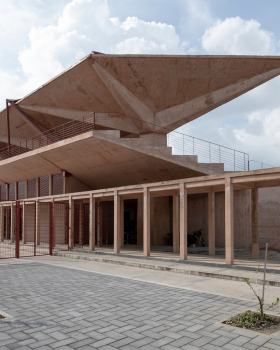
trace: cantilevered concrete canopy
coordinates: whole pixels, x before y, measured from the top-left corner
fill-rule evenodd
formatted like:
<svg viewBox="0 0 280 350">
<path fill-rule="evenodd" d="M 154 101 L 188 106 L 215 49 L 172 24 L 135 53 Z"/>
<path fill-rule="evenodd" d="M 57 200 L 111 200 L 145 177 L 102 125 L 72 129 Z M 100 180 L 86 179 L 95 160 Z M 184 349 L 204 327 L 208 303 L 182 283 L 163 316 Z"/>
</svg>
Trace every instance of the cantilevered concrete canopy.
<svg viewBox="0 0 280 350">
<path fill-rule="evenodd" d="M 15 107 L 10 107 L 11 143 L 39 134 L 36 126 L 42 130 L 46 130 L 82 116 L 88 112 L 95 112 L 100 116 L 105 116 L 114 120 L 123 120 L 121 130 L 127 131 L 128 125 L 133 125 L 138 134 L 158 132 L 165 134 L 178 127 L 201 116 L 273 78 L 280 74 L 280 57 L 238 56 L 173 56 L 129 55 L 111 55 L 91 54 L 26 97 L 19 100 L 16 104 L 29 119 L 24 118 Z M 7 142 L 6 111 L 0 112 L 0 145 L 5 146 Z M 7 96 L 7 98 L 16 98 L 19 96 Z M 113 121 L 111 129 L 115 129 Z"/>
</svg>

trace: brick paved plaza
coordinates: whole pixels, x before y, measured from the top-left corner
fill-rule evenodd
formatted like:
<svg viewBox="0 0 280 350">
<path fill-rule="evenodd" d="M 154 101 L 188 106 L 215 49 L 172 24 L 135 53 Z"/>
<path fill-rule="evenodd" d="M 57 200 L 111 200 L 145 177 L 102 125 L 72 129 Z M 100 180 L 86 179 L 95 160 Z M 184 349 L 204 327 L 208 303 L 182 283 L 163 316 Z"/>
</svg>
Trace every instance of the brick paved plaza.
<svg viewBox="0 0 280 350">
<path fill-rule="evenodd" d="M 30 262 L 6 263 L 2 261 L 0 268 L 0 310 L 12 316 L 12 318 L 0 321 L 0 350 L 16 349 L 21 350 L 38 349 L 42 350 L 53 349 L 65 350 L 82 349 L 98 349 L 102 350 L 119 349 L 163 349 L 167 350 L 184 349 L 280 349 L 280 336 L 271 337 L 219 325 L 216 322 L 256 304 L 253 302 L 230 298 L 188 290 L 97 273 L 49 265 L 38 262 Z"/>
</svg>

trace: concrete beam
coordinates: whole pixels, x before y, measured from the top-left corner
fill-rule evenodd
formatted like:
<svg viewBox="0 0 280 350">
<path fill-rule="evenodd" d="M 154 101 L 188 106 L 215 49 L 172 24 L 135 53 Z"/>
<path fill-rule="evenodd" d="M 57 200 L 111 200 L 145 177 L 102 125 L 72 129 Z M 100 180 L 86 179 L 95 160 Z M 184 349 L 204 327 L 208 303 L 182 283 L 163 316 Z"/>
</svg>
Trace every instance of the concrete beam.
<svg viewBox="0 0 280 350">
<path fill-rule="evenodd" d="M 139 132 L 142 129 L 153 131 L 155 130 L 154 123 L 154 112 L 152 111 L 141 101 L 122 84 L 111 75 L 108 71 L 103 68 L 95 61 L 92 66 L 100 78 L 106 86 L 119 105 L 122 109 L 125 115 L 130 116 L 128 117 L 139 119 L 146 123 L 144 125 L 137 123 L 137 120 L 135 120 L 135 125 L 139 126 Z"/>
<path fill-rule="evenodd" d="M 163 133 L 167 133 L 189 122 L 217 107 L 232 100 L 237 97 L 247 92 L 280 74 L 280 68 L 276 68 L 248 79 L 244 79 L 241 81 L 212 92 L 207 93 L 181 104 L 155 113 L 155 119 L 156 131 L 160 131 Z M 164 128 L 167 128 L 165 132 Z"/>
</svg>

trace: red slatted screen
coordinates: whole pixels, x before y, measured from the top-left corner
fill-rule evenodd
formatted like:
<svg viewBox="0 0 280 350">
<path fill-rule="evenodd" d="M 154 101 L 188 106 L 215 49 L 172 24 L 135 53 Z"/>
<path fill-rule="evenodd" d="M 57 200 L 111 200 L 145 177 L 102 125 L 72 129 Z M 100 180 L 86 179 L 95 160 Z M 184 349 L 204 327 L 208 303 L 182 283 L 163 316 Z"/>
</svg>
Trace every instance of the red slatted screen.
<svg viewBox="0 0 280 350">
<path fill-rule="evenodd" d="M 27 190 L 28 198 L 33 198 L 37 197 L 36 188 L 36 179 L 29 179 L 28 182 L 28 186 Z"/>
<path fill-rule="evenodd" d="M 1 185 L 1 202 L 6 201 L 6 185 Z"/>
<path fill-rule="evenodd" d="M 52 175 L 52 194 L 55 195 L 63 194 L 63 173 L 59 173 L 59 174 Z"/>
<path fill-rule="evenodd" d="M 15 183 L 13 183 L 9 185 L 9 199 L 10 201 L 14 201 L 15 199 Z"/>
<path fill-rule="evenodd" d="M 26 182 L 24 181 L 20 181 L 22 182 L 18 182 L 18 198 L 19 200 L 24 199 L 25 199 L 25 198 Z"/>
<path fill-rule="evenodd" d="M 40 177 L 39 182 L 40 193 L 39 196 L 41 197 L 48 196 L 49 194 L 49 176 L 43 176 L 45 177 Z"/>
</svg>

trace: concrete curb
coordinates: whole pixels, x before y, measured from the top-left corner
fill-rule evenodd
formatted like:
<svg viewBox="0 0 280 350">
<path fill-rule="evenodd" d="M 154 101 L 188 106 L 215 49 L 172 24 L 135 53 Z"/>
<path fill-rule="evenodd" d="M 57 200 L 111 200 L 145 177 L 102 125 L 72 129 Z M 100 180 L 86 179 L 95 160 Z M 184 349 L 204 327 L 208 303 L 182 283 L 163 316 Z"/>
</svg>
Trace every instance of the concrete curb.
<svg viewBox="0 0 280 350">
<path fill-rule="evenodd" d="M 54 256 L 91 261 L 107 263 L 126 266 L 137 267 L 148 269 L 171 272 L 189 275 L 229 280 L 242 282 L 246 282 L 247 277 L 236 276 L 225 274 L 221 274 L 209 272 L 188 270 L 177 267 L 171 267 L 167 266 L 150 264 L 138 262 L 124 261 L 107 258 L 97 257 L 90 255 L 87 256 L 83 255 L 78 255 L 69 253 L 55 252 Z M 280 287 L 280 281 L 266 280 L 265 285 L 271 286 Z M 263 284 L 263 280 L 259 279 L 252 278 L 248 278 L 251 283 Z M 170 259 L 165 259 L 169 262 L 177 263 L 178 262 Z M 122 257 L 126 257 L 123 254 Z M 199 264 L 193 264 L 194 266 Z M 218 266 L 221 267 L 221 265 Z M 252 270 L 255 271 L 255 269 Z"/>
<path fill-rule="evenodd" d="M 257 267 L 250 266 L 236 265 L 232 265 L 216 263 L 197 261 L 195 262 L 188 260 L 173 259 L 154 257 L 134 256 L 127 254 L 118 254 L 107 252 L 92 251 L 86 250 L 82 251 L 74 248 L 75 249 L 70 249 L 71 252 L 91 254 L 92 255 L 99 255 L 108 256 L 130 258 L 144 260 L 159 261 L 166 262 L 183 264 L 188 265 L 215 267 L 225 269 L 229 269 L 245 271 L 250 271 L 255 272 Z M 280 274 L 280 269 L 267 268 L 265 273 Z M 260 268 L 259 271 L 263 273 L 263 268 Z"/>
</svg>

